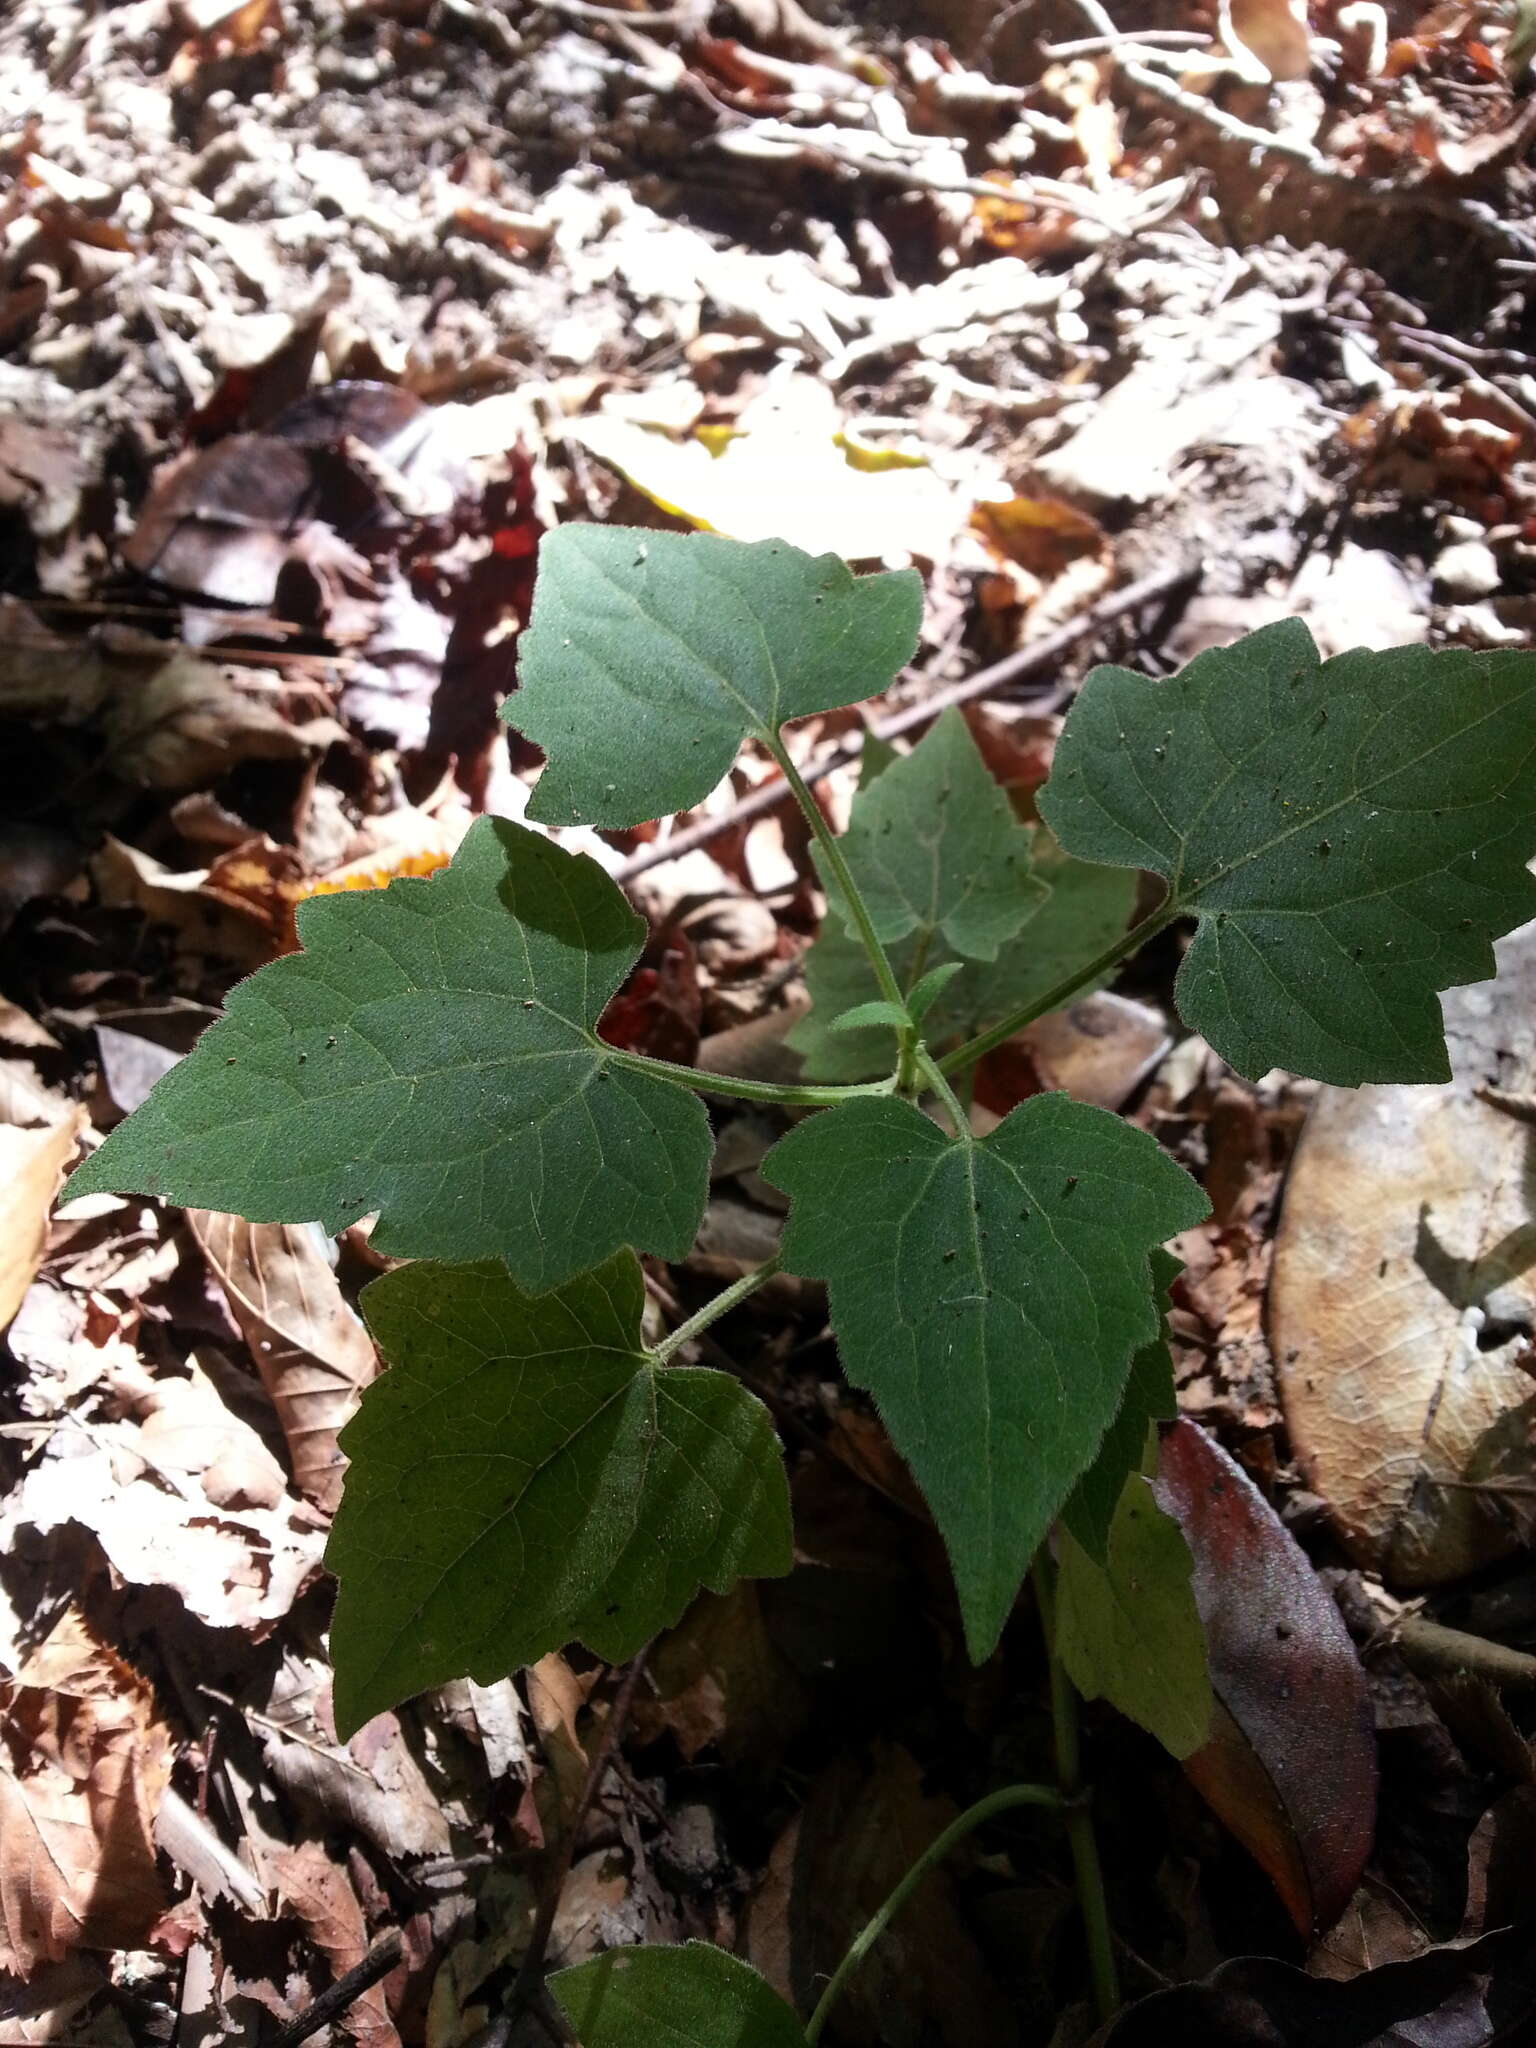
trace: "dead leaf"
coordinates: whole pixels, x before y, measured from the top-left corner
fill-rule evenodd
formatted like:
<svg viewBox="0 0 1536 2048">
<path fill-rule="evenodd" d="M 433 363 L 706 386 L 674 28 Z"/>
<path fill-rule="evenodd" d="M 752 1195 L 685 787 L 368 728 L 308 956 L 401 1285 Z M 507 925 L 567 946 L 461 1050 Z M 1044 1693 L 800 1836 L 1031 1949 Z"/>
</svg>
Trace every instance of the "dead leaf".
<svg viewBox="0 0 1536 2048">
<path fill-rule="evenodd" d="M 302 1921 L 314 1946 L 324 1955 L 334 1980 L 364 1960 L 370 1946 L 361 1906 L 347 1874 L 320 1842 L 302 1841 L 282 1850 L 277 1859 L 278 1891 L 289 1908 Z M 340 2015 L 340 2028 L 362 2048 L 400 2048 L 400 2037 L 389 2014 L 383 1984 L 375 1984 L 351 2002 Z"/>
<path fill-rule="evenodd" d="M 354 1410 L 363 1387 L 374 1377 L 378 1363 L 365 1329 L 346 1304 L 321 1238 L 310 1227 L 252 1223 L 216 1212 L 189 1210 L 186 1217 L 230 1304 L 282 1428 L 296 1486 L 322 1509 L 333 1511 L 339 1501 L 345 1461 L 337 1445 L 337 1433 Z"/>
<path fill-rule="evenodd" d="M 1180 1985 L 1141 2000 L 1094 2038 L 1095 2048 L 1166 2048 L 1170 2042 L 1213 2048 L 1383 2048 L 1481 2048 L 1526 2040 L 1536 2022 L 1536 1953 L 1528 1927 L 1506 1929 L 1468 1945 L 1452 1943 L 1339 1983 L 1313 1977 L 1292 1965 L 1267 1957 L 1243 1957 L 1223 1964 L 1201 1983 Z"/>
<path fill-rule="evenodd" d="M 1216 1709 L 1211 1740 L 1184 1763 L 1186 1774 L 1272 1879 L 1293 1921 L 1304 1936 L 1332 1924 L 1354 1893 L 1374 1836 L 1377 1776 L 1374 1724 L 1364 1673 L 1336 1606 L 1320 1586 L 1305 1555 L 1240 1467 L 1198 1426 L 1182 1418 L 1164 1434 L 1155 1489 L 1160 1505 L 1179 1521 L 1193 1557 L 1192 1587 L 1206 1634 Z"/>
<path fill-rule="evenodd" d="M 640 1728 L 670 1729 L 684 1758 L 690 1762 L 709 1746 L 717 1746 L 727 1762 L 770 1771 L 809 1714 L 809 1697 L 802 1679 L 776 1647 L 768 1631 L 756 1585 L 745 1580 L 726 1596 L 705 1594 L 695 1601 L 680 1625 L 663 1637 L 649 1659 L 648 1672 L 653 1699 L 637 1699 L 635 1717 Z"/>
<path fill-rule="evenodd" d="M 1519 1093 L 1536 1085 L 1536 928 L 1533 924 L 1499 942 L 1497 981 L 1449 991 L 1443 1001 L 1454 1078 L 1443 1086 L 1320 1089 L 1292 1166 L 1276 1248 L 1268 1321 L 1287 1423 L 1309 1487 L 1324 1499 L 1352 1556 L 1396 1584 L 1419 1587 L 1458 1578 L 1514 1551 L 1528 1528 L 1531 1433 L 1536 1404 L 1521 1360 L 1536 1329 L 1536 1231 L 1528 1196 L 1533 1131 L 1476 1097 L 1483 1084 Z"/>
<path fill-rule="evenodd" d="M 14 1679 L 0 1687 L 5 1710 L 0 1753 L 0 1968 L 26 1978 L 40 1964 L 59 1961 L 74 1950 L 140 1948 L 165 1903 L 155 1868 L 152 1833 L 155 1812 L 169 1775 L 173 1748 L 148 1686 L 69 1609 Z"/>
<path fill-rule="evenodd" d="M 11 1122 L 0 1123 L 0 1331 L 16 1313 L 41 1264 L 46 1241 L 48 1217 L 66 1168 L 72 1162 L 86 1117 L 83 1109 L 75 1105 L 61 1122 L 23 1127 Z"/>
</svg>

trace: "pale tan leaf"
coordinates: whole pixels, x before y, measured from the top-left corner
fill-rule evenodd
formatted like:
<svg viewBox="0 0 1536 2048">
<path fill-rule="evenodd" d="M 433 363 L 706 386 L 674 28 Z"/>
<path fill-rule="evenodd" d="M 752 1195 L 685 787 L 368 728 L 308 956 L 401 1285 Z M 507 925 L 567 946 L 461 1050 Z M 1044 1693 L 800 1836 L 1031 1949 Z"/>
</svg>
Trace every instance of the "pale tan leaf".
<svg viewBox="0 0 1536 2048">
<path fill-rule="evenodd" d="M 225 1293 L 277 1415 L 299 1491 L 329 1511 L 339 1502 L 345 1462 L 335 1439 L 376 1370 L 374 1349 L 361 1323 L 349 1309 L 316 1234 L 304 1227 L 253 1223 L 216 1212 L 190 1210 L 187 1219 Z"/>
<path fill-rule="evenodd" d="M 1499 943 L 1497 981 L 1449 991 L 1443 1002 L 1454 1078 L 1442 1086 L 1321 1089 L 1298 1150 L 1287 1190 L 1270 1295 L 1270 1332 L 1287 1422 L 1309 1485 L 1326 1501 L 1353 1556 L 1395 1584 L 1418 1587 L 1458 1578 L 1514 1551 L 1532 1514 L 1530 1449 L 1536 1402 L 1524 1361 L 1536 1323 L 1536 1224 L 1529 1197 L 1530 1130 L 1477 1096 L 1485 1084 L 1518 1095 L 1536 1084 L 1536 924 Z"/>
<path fill-rule="evenodd" d="M 0 1772 L 0 1969 L 22 1977 L 81 1948 L 112 1949 L 140 1947 L 165 1904 L 155 1868 L 151 1829 L 171 1765 L 171 1743 L 146 1684 L 107 1647 L 94 1638 L 80 1615 L 70 1608 L 18 1675 L 0 1690 L 4 1711 Z"/>
<path fill-rule="evenodd" d="M 74 1154 L 86 1114 L 77 1107 L 62 1121 L 24 1129 L 13 1123 L 0 1124 L 0 1330 L 11 1321 L 38 1270 L 44 1251 L 48 1215 L 64 1172 Z"/>
</svg>

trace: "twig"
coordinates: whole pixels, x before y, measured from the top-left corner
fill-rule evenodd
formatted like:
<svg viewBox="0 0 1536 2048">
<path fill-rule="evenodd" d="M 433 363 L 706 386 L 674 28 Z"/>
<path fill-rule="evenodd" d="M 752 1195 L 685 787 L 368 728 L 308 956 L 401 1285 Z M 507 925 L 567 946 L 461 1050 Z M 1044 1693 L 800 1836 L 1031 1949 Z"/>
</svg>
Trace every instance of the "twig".
<svg viewBox="0 0 1536 2048">
<path fill-rule="evenodd" d="M 571 1870 L 583 1822 L 596 1797 L 628 1719 L 652 1646 L 647 1642 L 631 1662 L 619 1686 L 606 1721 L 598 1737 L 583 1786 L 557 1856 L 545 1876 L 533 1930 L 511 1994 L 510 2008 L 515 2013 L 534 2003 L 541 1987 L 544 1963 L 564 1886 Z"/>
<path fill-rule="evenodd" d="M 700 7 L 688 4 L 654 10 L 639 9 L 633 10 L 594 4 L 594 0 L 534 0 L 534 11 L 555 12 L 574 20 L 600 26 L 646 30 L 659 27 L 682 27 L 694 23 L 699 17 Z"/>
<path fill-rule="evenodd" d="M 403 1949 L 402 1936 L 398 1930 L 389 1930 L 374 1946 L 365 1958 L 326 1989 L 299 2015 L 274 2037 L 269 2048 L 296 2048 L 337 2017 L 394 1969 L 401 1959 Z"/>
<path fill-rule="evenodd" d="M 1425 335 L 1396 323 L 1389 323 L 1388 328 L 1395 346 L 1445 371 L 1492 410 L 1498 412 L 1525 439 L 1536 437 L 1536 415 L 1501 387 L 1482 374 L 1457 352 L 1445 345 L 1445 337 Z"/>
<path fill-rule="evenodd" d="M 1452 1675 L 1465 1673 L 1477 1676 L 1504 1690 L 1530 1691 L 1536 1688 L 1536 1657 L 1501 1643 L 1445 1626 L 1417 1614 L 1403 1617 L 1391 1632 L 1410 1668 L 1428 1675 Z"/>
<path fill-rule="evenodd" d="M 1091 606 L 1051 634 L 917 703 L 869 724 L 863 735 L 837 743 L 801 770 L 803 782 L 813 786 L 857 758 L 865 736 L 885 742 L 932 721 L 945 709 L 993 694 L 1005 686 L 1050 667 L 1084 639 L 1121 618 L 1199 581 L 1199 566 L 1181 562 L 1147 576 Z M 693 851 L 777 808 L 792 795 L 782 778 L 774 778 L 738 801 L 731 809 L 640 850 L 617 873 L 621 886 L 650 868 Z"/>
<path fill-rule="evenodd" d="M 1208 34 L 1190 31 L 1137 30 L 1094 35 L 1060 43 L 1041 45 L 1039 54 L 1053 61 L 1103 53 L 1131 46 L 1171 48 L 1181 50 L 1209 47 L 1212 39 Z"/>
</svg>

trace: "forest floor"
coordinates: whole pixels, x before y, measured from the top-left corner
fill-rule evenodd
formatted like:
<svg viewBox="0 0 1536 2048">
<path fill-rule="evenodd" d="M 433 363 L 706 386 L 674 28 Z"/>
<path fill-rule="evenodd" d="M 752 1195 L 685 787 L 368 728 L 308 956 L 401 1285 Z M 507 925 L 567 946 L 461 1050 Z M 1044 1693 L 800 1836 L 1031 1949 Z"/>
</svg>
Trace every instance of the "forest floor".
<svg viewBox="0 0 1536 2048">
<path fill-rule="evenodd" d="M 561 0 L 15 0 L 0 27 L 0 1315 L 8 1356 L 0 1431 L 0 2043 L 277 2043 L 332 1980 L 376 1957 L 372 1980 L 316 2038 L 449 2048 L 546 2037 L 508 2002 L 541 1900 L 564 1871 L 548 1958 L 696 1936 L 744 1953 L 800 2008 L 920 1848 L 982 1791 L 1050 1773 L 1044 1666 L 1028 1595 L 986 1667 L 966 1663 L 940 1544 L 869 1403 L 841 1380 L 819 1289 L 782 1278 L 720 1328 L 722 1359 L 770 1402 L 790 1461 L 798 1556 L 789 1577 L 700 1599 L 629 1681 L 576 1650 L 488 1686 L 460 1683 L 334 1739 L 321 1553 L 341 1482 L 336 1433 L 377 1367 L 354 1304 L 381 1260 L 368 1241 L 101 1196 L 51 1214 L 61 1175 L 188 1050 L 237 978 L 290 947 L 301 900 L 441 866 L 478 813 L 522 816 L 538 758 L 502 726 L 539 533 L 566 518 L 711 529 L 925 571 L 920 651 L 874 714 L 921 707 L 981 676 L 965 712 L 988 763 L 1026 818 L 1080 677 L 1106 658 L 1158 675 L 1275 617 L 1301 615 L 1325 653 L 1400 645 L 1527 646 L 1536 616 L 1536 114 L 1529 5 L 1170 1 L 802 8 L 796 0 L 686 0 L 656 13 Z M 1251 1482 L 1216 1660 L 1221 1754 L 1190 1774 L 1105 1710 L 1087 1733 L 1128 2009 L 1106 2040 L 1439 2045 L 1536 2039 L 1536 1895 L 1528 1127 L 1475 1092 L 1536 1088 L 1536 943 L 1507 940 L 1499 988 L 1452 1000 L 1456 1080 L 1431 1092 L 1240 1080 L 1175 1018 L 1171 932 L 1116 983 L 989 1057 L 976 1099 L 994 1117 L 1043 1087 L 1124 1111 L 1206 1182 L 1213 1219 L 1185 1236 L 1171 1322 L 1184 1420 Z M 805 835 L 752 755 L 697 813 L 623 834 L 565 834 L 626 882 L 653 935 L 604 1030 L 665 1059 L 776 1071 L 820 905 Z M 854 1983 L 831 2032 L 853 2048 L 1085 2041 L 1093 2032 L 1067 1859 L 1051 1829 L 1015 1814 L 928 1882 Z M 670 1317 L 773 1250 L 783 1202 L 757 1168 L 781 1121 L 719 1111 L 713 1197 L 695 1254 L 648 1277 Z M 1376 1726 L 1358 1769 L 1341 1699 L 1307 1678 L 1319 1613 L 1356 1642 Z M 1315 1621 L 1276 1647 L 1264 1588 L 1301 1566 Z M 862 710 L 796 727 L 803 761 L 863 728 Z M 842 821 L 857 771 L 840 758 L 818 786 Z"/>
</svg>

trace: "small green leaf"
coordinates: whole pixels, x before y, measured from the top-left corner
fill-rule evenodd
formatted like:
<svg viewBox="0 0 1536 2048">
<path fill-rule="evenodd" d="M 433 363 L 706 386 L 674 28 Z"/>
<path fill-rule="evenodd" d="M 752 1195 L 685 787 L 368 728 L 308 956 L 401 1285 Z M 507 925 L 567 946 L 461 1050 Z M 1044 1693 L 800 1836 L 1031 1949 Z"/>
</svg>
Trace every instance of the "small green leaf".
<svg viewBox="0 0 1536 2048">
<path fill-rule="evenodd" d="M 1160 1321 L 1157 1337 L 1133 1355 L 1125 1396 L 1093 1463 L 1082 1476 L 1062 1509 L 1061 1519 L 1079 1543 L 1101 1566 L 1106 1561 L 1112 1524 L 1128 1477 L 1143 1469 L 1149 1433 L 1157 1421 L 1172 1419 L 1178 1413 L 1173 1370 L 1165 1324 L 1168 1290 L 1183 1268 L 1180 1261 L 1160 1248 L 1151 1252 L 1151 1273 Z"/>
<path fill-rule="evenodd" d="M 1159 1334 L 1148 1251 L 1208 1212 L 1203 1192 L 1149 1138 L 1108 1113 L 1048 1094 L 1017 1107 L 987 1138 L 949 1137 L 917 1109 L 893 1097 L 867 1097 L 807 1119 L 774 1148 L 761 1169 L 792 1203 L 782 1245 L 786 1270 L 828 1281 L 833 1326 L 848 1379 L 872 1393 L 893 1439 L 923 1489 L 952 1559 L 970 1653 L 985 1658 L 997 1640 L 1031 1557 L 1077 1477 L 1091 1462 L 1124 1394 L 1132 1354 Z"/>
<path fill-rule="evenodd" d="M 1016 818 L 1004 792 L 988 772 L 961 712 L 946 710 L 920 742 L 859 792 L 842 848 L 882 943 L 892 944 L 913 934 L 944 937 L 955 955 L 990 961 L 1031 915 L 1046 889 L 1030 876 L 1030 833 Z M 830 907 L 849 920 L 823 867 Z"/>
<path fill-rule="evenodd" d="M 862 1004 L 834 1019 L 827 1029 L 837 1032 L 878 1027 L 901 1029 L 908 1023 L 908 1013 L 896 1004 L 883 999 Z"/>
<path fill-rule="evenodd" d="M 1191 1587 L 1192 1561 L 1180 1525 L 1158 1507 L 1147 1478 L 1137 1471 L 1126 1480 L 1110 1531 L 1107 1560 L 1097 1563 L 1065 1527 L 1060 1533 L 1055 1646 L 1076 1688 L 1088 1699 L 1102 1697 L 1160 1741 L 1176 1760 L 1190 1756 L 1207 1742 L 1213 1706 L 1204 1632 Z"/>
<path fill-rule="evenodd" d="M 656 1366 L 639 1343 L 644 1280 L 633 1254 L 626 1252 L 538 1297 L 522 1293 L 499 1265 L 410 1264 L 369 1285 L 362 1298 L 370 1330 L 390 1364 L 341 1435 L 351 1463 L 326 1562 L 341 1581 L 332 1634 L 338 1725 L 350 1729 L 414 1693 L 464 1675 L 488 1683 L 575 1639 L 609 1662 L 630 1657 L 656 1630 L 675 1623 L 701 1584 L 721 1593 L 740 1577 L 783 1574 L 791 1563 L 790 1514 L 782 1462 L 765 1409 L 734 1380 L 720 1372 Z"/>
<path fill-rule="evenodd" d="M 965 965 L 964 961 L 954 960 L 935 967 L 925 974 L 911 990 L 907 998 L 907 1012 L 914 1024 L 921 1023 L 935 1002 Z"/>
<path fill-rule="evenodd" d="M 1306 627 L 1292 619 L 1200 656 L 1175 677 L 1158 683 L 1114 667 L 1093 671 L 1068 717 L 1040 809 L 1068 851 L 1090 860 L 1151 869 L 1169 880 L 1165 912 L 1200 920 L 1174 988 L 1180 1012 L 1238 1072 L 1254 1078 L 1275 1065 L 1331 1083 L 1432 1082 L 1450 1077 L 1437 991 L 1493 975 L 1492 940 L 1536 915 L 1536 882 L 1525 868 L 1536 847 L 1536 655 L 1513 651 L 1358 650 L 1321 663 Z"/>
<path fill-rule="evenodd" d="M 804 2048 L 805 2035 L 793 2011 L 754 1969 L 723 1950 L 697 1941 L 680 1947 L 648 1946 L 614 1950 L 551 1976 L 549 1986 L 584 2048 Z"/>
<path fill-rule="evenodd" d="M 921 582 L 912 570 L 855 577 L 836 556 L 811 557 L 781 541 L 741 544 L 721 538 L 572 523 L 547 534 L 541 545 L 533 611 L 518 652 L 521 684 L 503 714 L 549 755 L 528 815 L 545 822 L 622 828 L 699 803 L 726 774 L 744 737 L 771 738 L 784 723 L 882 692 L 914 651 L 921 614 Z"/>
<path fill-rule="evenodd" d="M 1125 870 L 1073 860 L 1063 854 L 1047 831 L 1034 832 L 1034 878 L 1049 885 L 1050 894 L 1036 906 L 1020 936 L 1002 948 L 995 963 L 971 963 L 942 957 L 948 949 L 941 937 L 928 946 L 926 958 L 952 974 L 926 1014 L 924 1036 L 935 1049 L 944 1047 L 1023 1006 L 1105 951 L 1125 928 L 1134 901 L 1137 877 Z M 827 1021 L 877 994 L 873 975 L 861 946 L 849 937 L 839 916 L 829 915 L 805 957 L 806 984 L 813 1005 L 794 1024 L 787 1041 L 802 1057 L 807 1078 L 820 1082 L 854 1082 L 876 1077 L 890 1069 L 890 1040 L 882 1030 L 832 1032 Z M 921 941 L 916 935 L 889 949 L 894 969 L 903 986 L 921 964 Z"/>
<path fill-rule="evenodd" d="M 707 1115 L 692 1093 L 638 1071 L 595 1038 L 595 1021 L 639 954 L 646 928 L 599 866 L 511 823 L 481 819 L 439 875 L 309 901 L 297 914 L 305 950 L 269 964 L 230 993 L 226 1013 L 70 1180 L 69 1197 L 105 1190 L 150 1194 L 259 1221 L 320 1222 L 333 1232 L 376 1210 L 375 1248 L 400 1257 L 500 1258 L 529 1290 L 551 1287 L 625 1243 L 674 1259 L 689 1250 L 706 1200 L 709 1142 Z"/>
</svg>

